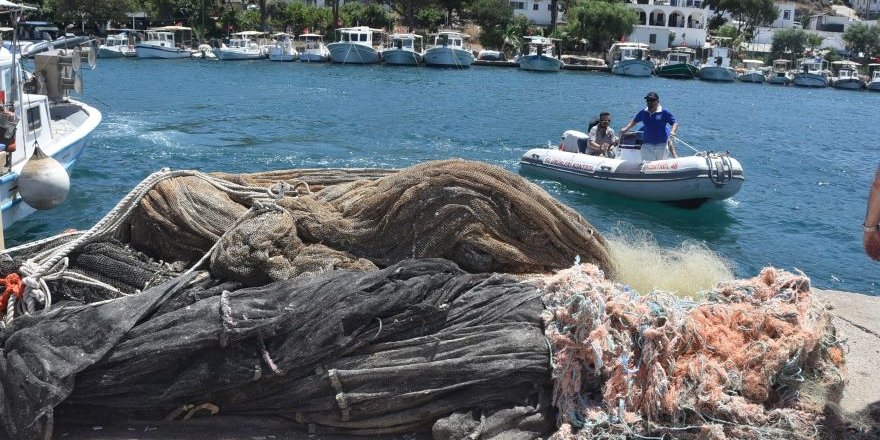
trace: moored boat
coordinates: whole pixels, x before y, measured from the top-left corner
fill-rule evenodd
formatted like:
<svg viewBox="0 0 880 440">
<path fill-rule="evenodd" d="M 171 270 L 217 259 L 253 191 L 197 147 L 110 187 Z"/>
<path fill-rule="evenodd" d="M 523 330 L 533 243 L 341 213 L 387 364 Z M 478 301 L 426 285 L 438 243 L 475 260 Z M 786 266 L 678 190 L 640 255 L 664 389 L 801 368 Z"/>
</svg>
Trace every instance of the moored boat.
<svg viewBox="0 0 880 440">
<path fill-rule="evenodd" d="M 608 55 L 608 62 L 611 66 L 611 72 L 618 75 L 638 77 L 648 77 L 652 75 L 655 67 L 654 62 L 650 60 L 649 51 L 649 45 L 641 43 L 619 42 L 613 44 L 609 50 Z"/>
<path fill-rule="evenodd" d="M 699 73 L 699 66 L 694 64 L 695 54 L 695 50 L 685 47 L 677 47 L 668 50 L 666 60 L 656 67 L 655 72 L 656 76 L 679 79 L 693 79 L 698 77 Z"/>
<path fill-rule="evenodd" d="M 471 52 L 467 43 L 470 36 L 457 31 L 447 30 L 442 30 L 437 33 L 431 35 L 433 44 L 426 49 L 424 57 L 424 61 L 426 65 L 438 67 L 450 67 L 465 68 L 470 66 L 474 61 L 474 56 Z"/>
<path fill-rule="evenodd" d="M 292 35 L 283 32 L 279 32 L 272 35 L 274 43 L 269 49 L 268 57 L 270 61 L 296 61 L 299 55 L 294 46 L 294 39 Z"/>
<path fill-rule="evenodd" d="M 831 86 L 835 88 L 851 90 L 860 90 L 866 88 L 866 82 L 860 76 L 858 72 L 858 67 L 862 65 L 852 61 L 843 60 L 832 62 L 832 66 L 837 69 L 837 74 L 830 79 Z"/>
<path fill-rule="evenodd" d="M 527 47 L 527 53 L 520 55 L 517 60 L 520 69 L 535 71 L 558 71 L 562 68 L 563 63 L 559 57 L 553 54 L 557 51 L 555 42 L 559 40 L 538 36 L 526 36 L 525 39 L 528 40 Z"/>
<path fill-rule="evenodd" d="M 138 58 L 147 59 L 153 58 L 164 59 L 190 58 L 192 54 L 190 47 L 192 40 L 192 29 L 188 27 L 176 26 L 166 26 L 164 27 L 148 29 L 146 32 L 146 37 L 135 45 L 136 54 Z"/>
<path fill-rule="evenodd" d="M 7 79 L 0 83 L 0 166 L 0 208 L 2 212 L 2 227 L 6 228 L 37 210 L 50 209 L 64 202 L 69 190 L 69 174 L 86 146 L 87 139 L 101 121 L 102 115 L 97 109 L 68 97 L 70 90 L 82 95 L 82 58 L 84 53 L 77 49 L 49 50 L 35 55 L 32 77 L 37 81 L 25 83 L 20 54 L 14 54 L 4 47 L 0 47 L 0 76 Z M 10 3 L 5 6 L 16 16 L 25 8 Z M 88 51 L 89 63 L 93 66 L 96 54 Z"/>
<path fill-rule="evenodd" d="M 357 27 L 345 28 L 336 29 L 339 37 L 336 42 L 326 45 L 329 52 L 331 61 L 335 63 L 352 64 L 374 64 L 380 62 L 380 52 L 376 46 L 374 48 L 375 36 L 382 33 L 382 30 L 370 28 L 366 26 L 361 26 Z"/>
<path fill-rule="evenodd" d="M 735 69 L 730 67 L 729 48 L 720 44 L 730 38 L 719 38 L 714 39 L 711 43 L 707 43 L 703 50 L 708 50 L 707 61 L 700 69 L 699 76 L 701 80 L 721 82 L 731 82 L 735 81 L 737 77 Z"/>
<path fill-rule="evenodd" d="M 266 34 L 258 31 L 243 31 L 241 32 L 233 33 L 229 40 L 229 44 L 221 44 L 221 46 L 213 49 L 215 56 L 220 60 L 251 60 L 260 59 L 266 57 L 267 53 L 256 39 Z"/>
<path fill-rule="evenodd" d="M 133 38 L 130 38 L 128 34 L 124 32 L 113 35 L 108 35 L 104 43 L 99 45 L 97 55 L 98 58 L 114 58 L 135 57 L 136 55 Z"/>
<path fill-rule="evenodd" d="M 311 33 L 306 33 L 299 35 L 298 40 L 302 41 L 302 46 L 299 52 L 299 59 L 303 62 L 326 62 L 330 61 L 330 53 L 323 41 L 323 35 Z"/>
<path fill-rule="evenodd" d="M 873 72 L 872 73 L 871 80 L 866 84 L 866 88 L 870 91 L 880 91 L 880 64 L 872 63 L 868 65 L 869 71 Z"/>
<path fill-rule="evenodd" d="M 795 86 L 806 87 L 827 87 L 829 83 L 829 76 L 827 68 L 827 61 L 823 58 L 817 56 L 812 58 L 805 58 L 800 60 L 799 67 L 793 76 L 792 82 Z"/>
<path fill-rule="evenodd" d="M 787 85 L 792 83 L 792 76 L 789 67 L 790 61 L 785 59 L 778 59 L 773 61 L 773 65 L 771 70 L 767 76 L 767 83 L 777 85 Z"/>
<path fill-rule="evenodd" d="M 742 82 L 757 83 L 763 83 L 766 79 L 764 72 L 762 69 L 764 62 L 760 60 L 746 59 L 743 61 L 744 67 L 742 72 L 738 75 L 737 79 Z"/>
<path fill-rule="evenodd" d="M 665 202 L 685 207 L 697 207 L 708 201 L 728 199 L 740 190 L 744 181 L 742 165 L 727 153 L 699 152 L 694 155 L 646 162 L 641 161 L 639 149 L 641 133 L 637 132 L 629 136 L 625 136 L 615 157 L 594 156 L 577 152 L 577 142 L 586 142 L 587 134 L 569 129 L 564 133 L 562 148 L 538 148 L 527 151 L 522 157 L 520 163 L 521 170 L 573 184 L 629 198 L 652 201 Z"/>
<path fill-rule="evenodd" d="M 423 37 L 419 35 L 410 33 L 396 33 L 389 36 L 388 43 L 382 52 L 382 58 L 384 63 L 388 65 L 409 65 L 414 66 L 422 63 L 424 51 Z"/>
</svg>

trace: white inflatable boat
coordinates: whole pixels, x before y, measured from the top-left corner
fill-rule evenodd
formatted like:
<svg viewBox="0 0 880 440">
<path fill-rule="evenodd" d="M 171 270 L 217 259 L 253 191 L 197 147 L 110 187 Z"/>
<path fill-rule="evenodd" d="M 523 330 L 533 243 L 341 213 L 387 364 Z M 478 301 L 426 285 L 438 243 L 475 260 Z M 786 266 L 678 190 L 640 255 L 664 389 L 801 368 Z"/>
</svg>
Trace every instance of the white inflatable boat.
<svg viewBox="0 0 880 440">
<path fill-rule="evenodd" d="M 520 164 L 521 170 L 586 187 L 636 199 L 673 203 L 685 207 L 697 207 L 708 201 L 728 199 L 739 191 L 744 181 L 742 165 L 727 153 L 699 152 L 694 155 L 647 162 L 642 162 L 640 156 L 641 132 L 627 134 L 615 152 L 615 157 L 594 156 L 578 152 L 586 150 L 587 134 L 578 131 L 570 130 L 564 133 L 560 148 L 541 148 L 531 149 L 523 155 Z"/>
</svg>

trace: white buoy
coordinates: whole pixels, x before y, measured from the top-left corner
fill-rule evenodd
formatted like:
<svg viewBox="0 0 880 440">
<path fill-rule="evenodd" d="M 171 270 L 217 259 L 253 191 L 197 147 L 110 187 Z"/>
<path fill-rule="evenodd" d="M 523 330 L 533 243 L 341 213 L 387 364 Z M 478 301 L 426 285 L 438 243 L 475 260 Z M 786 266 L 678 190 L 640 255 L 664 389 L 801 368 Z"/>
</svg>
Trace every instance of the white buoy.
<svg viewBox="0 0 880 440">
<path fill-rule="evenodd" d="M 47 155 L 37 146 L 35 152 L 23 168 L 18 179 L 18 192 L 25 202 L 35 209 L 44 210 L 52 209 L 65 201 L 70 189 L 70 180 L 66 170 L 58 161 Z"/>
</svg>

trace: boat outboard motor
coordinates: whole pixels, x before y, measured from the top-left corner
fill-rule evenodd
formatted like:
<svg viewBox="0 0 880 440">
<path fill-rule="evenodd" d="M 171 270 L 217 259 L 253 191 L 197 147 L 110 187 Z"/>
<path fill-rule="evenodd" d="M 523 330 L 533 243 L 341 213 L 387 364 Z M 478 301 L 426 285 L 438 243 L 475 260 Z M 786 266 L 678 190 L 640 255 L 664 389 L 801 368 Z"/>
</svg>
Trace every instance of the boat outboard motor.
<svg viewBox="0 0 880 440">
<path fill-rule="evenodd" d="M 582 153 L 586 152 L 588 145 L 588 134 L 574 130 L 568 130 L 563 133 L 562 137 L 561 150 L 567 152 L 578 153 Z"/>
<path fill-rule="evenodd" d="M 41 210 L 46 210 L 54 208 L 64 202 L 69 192 L 70 186 L 70 180 L 66 170 L 57 160 L 47 155 L 37 146 L 34 153 L 22 169 L 18 181 L 18 191 L 24 201 L 33 208 Z"/>
</svg>

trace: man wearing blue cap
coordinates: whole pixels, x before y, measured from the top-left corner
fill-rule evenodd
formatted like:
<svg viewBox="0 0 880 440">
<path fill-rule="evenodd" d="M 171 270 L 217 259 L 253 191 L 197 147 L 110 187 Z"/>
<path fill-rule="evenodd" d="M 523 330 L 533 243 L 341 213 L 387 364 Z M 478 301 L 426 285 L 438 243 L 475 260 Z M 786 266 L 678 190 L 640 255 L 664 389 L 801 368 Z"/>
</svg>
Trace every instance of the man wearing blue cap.
<svg viewBox="0 0 880 440">
<path fill-rule="evenodd" d="M 661 160 L 670 157 L 677 157 L 673 142 L 678 126 L 675 116 L 660 105 L 658 93 L 650 92 L 645 96 L 646 108 L 638 112 L 633 119 L 626 124 L 621 130 L 621 137 L 638 122 L 642 123 L 644 143 L 641 147 L 641 157 L 643 161 Z"/>
</svg>

